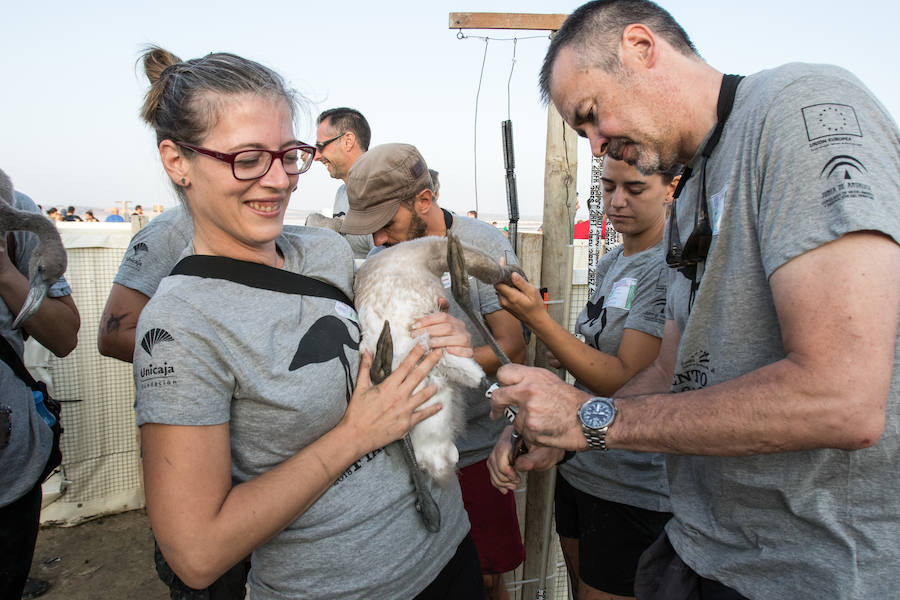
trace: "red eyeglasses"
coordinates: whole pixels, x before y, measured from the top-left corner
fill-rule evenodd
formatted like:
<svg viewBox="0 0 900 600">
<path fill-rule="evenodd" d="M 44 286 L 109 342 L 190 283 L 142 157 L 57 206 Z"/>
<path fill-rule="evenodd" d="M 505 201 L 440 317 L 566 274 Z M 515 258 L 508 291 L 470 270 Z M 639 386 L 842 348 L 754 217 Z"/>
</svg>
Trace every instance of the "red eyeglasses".
<svg viewBox="0 0 900 600">
<path fill-rule="evenodd" d="M 316 151 L 315 147 L 303 143 L 277 151 L 262 149 L 254 149 L 244 150 L 234 153 L 225 153 L 182 142 L 174 142 L 179 146 L 230 164 L 232 168 L 233 175 L 237 180 L 245 181 L 258 179 L 266 175 L 276 158 L 281 161 L 287 175 L 298 175 L 306 172 L 312 163 Z"/>
</svg>

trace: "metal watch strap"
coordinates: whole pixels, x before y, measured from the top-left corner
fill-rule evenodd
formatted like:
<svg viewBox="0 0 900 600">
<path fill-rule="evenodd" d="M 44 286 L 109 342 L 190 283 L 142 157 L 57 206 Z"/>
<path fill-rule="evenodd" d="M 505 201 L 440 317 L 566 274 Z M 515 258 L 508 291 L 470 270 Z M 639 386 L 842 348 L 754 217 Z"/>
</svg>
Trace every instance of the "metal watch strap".
<svg viewBox="0 0 900 600">
<path fill-rule="evenodd" d="M 605 440 L 608 426 L 596 430 L 588 427 L 582 423 L 582 431 L 588 443 L 591 448 L 606 451 L 608 450 Z"/>
</svg>

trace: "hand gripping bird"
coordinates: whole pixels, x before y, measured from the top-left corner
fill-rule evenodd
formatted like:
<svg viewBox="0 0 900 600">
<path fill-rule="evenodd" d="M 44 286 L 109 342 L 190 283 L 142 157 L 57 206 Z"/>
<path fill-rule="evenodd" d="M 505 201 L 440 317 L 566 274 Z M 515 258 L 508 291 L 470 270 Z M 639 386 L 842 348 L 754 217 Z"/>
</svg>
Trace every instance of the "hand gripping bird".
<svg viewBox="0 0 900 600">
<path fill-rule="evenodd" d="M 5 244 L 8 232 L 17 231 L 27 231 L 36 234 L 40 243 L 31 256 L 28 266 L 29 292 L 21 309 L 13 322 L 13 328 L 21 327 L 23 323 L 36 313 L 51 287 L 65 271 L 67 266 L 67 253 L 55 225 L 41 214 L 18 210 L 13 205 L 14 200 L 13 185 L 6 173 L 0 170 L 0 239 Z M 10 262 L 14 260 L 15 256 L 10 256 Z"/>
<path fill-rule="evenodd" d="M 438 299 L 446 294 L 440 276 L 449 270 L 453 297 L 483 333 L 484 337 L 500 357 L 503 353 L 471 306 L 467 275 L 471 274 L 485 283 L 509 282 L 512 272 L 522 273 L 519 267 L 500 265 L 486 254 L 461 244 L 450 231 L 446 237 L 426 237 L 401 243 L 370 257 L 359 269 L 354 283 L 355 301 L 363 332 L 361 347 L 373 353 L 372 382 L 378 384 L 386 378 L 416 343 L 427 344 L 427 340 L 410 336 L 411 325 L 421 317 L 439 310 Z M 453 442 L 463 428 L 465 407 L 454 401 L 459 387 L 477 387 L 485 381 L 484 373 L 474 359 L 445 354 L 421 385 L 437 385 L 438 391 L 426 404 L 441 402 L 443 409 L 417 425 L 402 440 L 404 456 L 411 474 L 416 493 L 416 507 L 429 531 L 439 531 L 440 513 L 425 484 L 424 475 L 429 475 L 439 483 L 447 483 L 454 475 L 459 454 Z"/>
</svg>

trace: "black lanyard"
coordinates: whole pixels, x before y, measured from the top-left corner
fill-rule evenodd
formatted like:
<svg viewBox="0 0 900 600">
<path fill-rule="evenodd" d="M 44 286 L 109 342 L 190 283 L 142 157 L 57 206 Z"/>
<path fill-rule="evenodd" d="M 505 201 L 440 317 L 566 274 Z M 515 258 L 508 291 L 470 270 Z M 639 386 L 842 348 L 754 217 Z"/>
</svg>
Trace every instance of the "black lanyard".
<svg viewBox="0 0 900 600">
<path fill-rule="evenodd" d="M 717 106 L 717 123 L 713 132 L 701 152 L 702 157 L 708 159 L 719 142 L 726 122 L 733 108 L 737 87 L 743 76 L 730 74 L 725 74 L 721 83 Z M 682 172 L 680 180 L 673 194 L 673 200 L 677 201 L 680 194 L 691 175 L 693 170 L 689 167 L 685 167 Z"/>
<path fill-rule="evenodd" d="M 717 105 L 717 123 L 712 133 L 701 151 L 701 177 L 697 209 L 695 211 L 695 221 L 693 230 L 683 245 L 680 240 L 680 234 L 677 224 L 677 200 L 692 172 L 691 167 L 685 167 L 673 195 L 673 203 L 669 224 L 669 249 L 666 256 L 666 262 L 672 268 L 676 268 L 692 281 L 691 295 L 689 308 L 692 304 L 698 286 L 697 273 L 698 263 L 705 262 L 712 239 L 712 230 L 709 220 L 709 212 L 706 185 L 706 170 L 707 162 L 720 140 L 722 132 L 733 107 L 737 88 L 742 76 L 734 75 L 723 75 Z"/>
</svg>

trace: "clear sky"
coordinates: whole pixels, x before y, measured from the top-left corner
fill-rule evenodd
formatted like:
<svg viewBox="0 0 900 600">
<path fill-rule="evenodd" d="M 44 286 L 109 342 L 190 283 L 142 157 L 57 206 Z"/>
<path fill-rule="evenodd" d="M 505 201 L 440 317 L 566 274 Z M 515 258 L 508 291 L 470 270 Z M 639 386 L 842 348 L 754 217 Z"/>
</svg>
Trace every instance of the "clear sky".
<svg viewBox="0 0 900 600">
<path fill-rule="evenodd" d="M 7 2 L 2 12 L 3 33 L 0 37 L 0 164 L 19 189 L 44 205 L 106 208 L 123 199 L 135 204 L 172 206 L 176 201 L 160 166 L 152 133 L 137 118 L 147 81 L 135 63 L 142 47 L 154 42 L 187 60 L 212 51 L 231 51 L 273 67 L 308 98 L 311 119 L 323 109 L 347 105 L 363 111 L 373 127 L 373 144 L 400 142 L 414 143 L 441 176 L 441 205 L 461 212 L 475 207 L 476 91 L 486 44 L 478 39 L 459 40 L 448 24 L 450 11 L 569 13 L 581 3 L 556 0 L 514 0 L 277 2 L 162 0 Z M 863 80 L 897 120 L 900 115 L 899 39 L 900 3 L 894 1 L 758 0 L 754 2 L 666 0 L 660 3 L 683 25 L 706 60 L 720 71 L 747 74 L 792 61 L 833 63 L 848 68 Z M 514 44 L 510 41 L 489 41 L 477 121 L 477 200 L 482 213 L 506 213 L 500 121 L 512 116 L 521 218 L 541 219 L 546 113 L 538 98 L 537 73 L 548 42 L 539 32 L 467 31 L 467 35 L 519 39 L 510 90 L 507 94 Z M 304 175 L 291 203 L 294 210 L 330 209 L 337 185 L 318 162 Z M 584 140 L 579 142 L 579 192 L 583 217 L 589 188 L 589 150 Z M 315 130 L 309 119 L 298 132 L 301 139 L 314 142 Z"/>
</svg>

